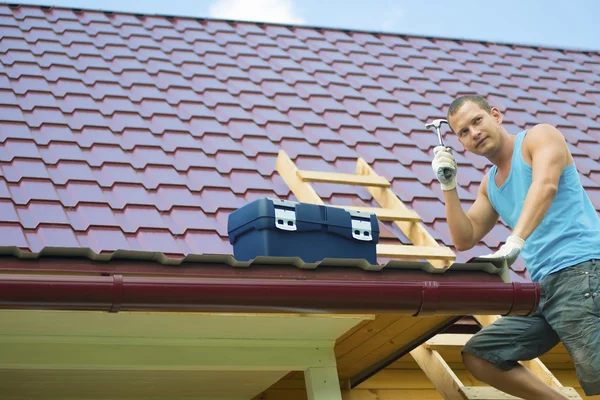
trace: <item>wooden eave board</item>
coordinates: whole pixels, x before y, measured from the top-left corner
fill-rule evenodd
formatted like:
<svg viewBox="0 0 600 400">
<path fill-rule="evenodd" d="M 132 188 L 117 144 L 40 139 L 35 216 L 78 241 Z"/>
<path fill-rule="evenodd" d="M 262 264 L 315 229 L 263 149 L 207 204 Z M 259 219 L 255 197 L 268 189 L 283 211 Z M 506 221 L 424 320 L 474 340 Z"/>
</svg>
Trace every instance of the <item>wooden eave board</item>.
<svg viewBox="0 0 600 400">
<path fill-rule="evenodd" d="M 374 320 L 364 321 L 338 340 L 335 347 L 336 358 L 338 365 L 338 372 L 341 379 L 348 379 L 370 368 L 390 355 L 414 342 L 424 334 L 444 325 L 453 316 L 438 316 L 416 317 L 409 315 L 394 315 L 386 314 L 377 316 Z"/>
<path fill-rule="evenodd" d="M 333 347 L 337 338 L 361 321 L 375 317 L 370 315 L 217 313 L 171 312 L 121 312 L 115 313 L 86 311 L 0 310 L 0 391 L 2 399 L 57 400 L 74 400 L 82 398 L 93 400 L 137 400 L 153 398 L 216 400 L 234 400 L 247 399 L 267 389 L 291 371 L 313 368 L 336 368 Z"/>
</svg>

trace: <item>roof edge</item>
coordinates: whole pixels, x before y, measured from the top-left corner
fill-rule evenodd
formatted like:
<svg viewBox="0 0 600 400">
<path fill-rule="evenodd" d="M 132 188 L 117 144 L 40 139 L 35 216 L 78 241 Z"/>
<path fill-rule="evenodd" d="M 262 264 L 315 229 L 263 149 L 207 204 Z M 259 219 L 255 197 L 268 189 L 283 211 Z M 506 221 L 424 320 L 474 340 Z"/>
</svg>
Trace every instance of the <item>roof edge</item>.
<svg viewBox="0 0 600 400">
<path fill-rule="evenodd" d="M 236 268 L 246 268 L 259 265 L 284 266 L 296 267 L 300 269 L 313 270 L 321 266 L 346 267 L 352 267 L 361 269 L 365 271 L 380 271 L 384 269 L 399 269 L 421 271 L 435 275 L 450 273 L 461 271 L 473 272 L 478 271 L 503 277 L 504 269 L 488 262 L 454 263 L 449 268 L 437 268 L 427 261 L 389 260 L 384 264 L 370 264 L 366 259 L 334 258 L 327 258 L 317 263 L 304 262 L 300 257 L 288 257 L 260 256 L 248 261 L 237 261 L 232 254 L 201 254 L 171 255 L 160 252 L 125 250 L 97 253 L 90 248 L 78 247 L 45 247 L 38 252 L 25 251 L 15 246 L 0 246 L 0 257 L 14 257 L 21 260 L 32 260 L 48 258 L 85 259 L 92 261 L 105 262 L 122 260 L 151 262 L 166 266 L 179 266 L 187 264 L 222 264 Z"/>
<path fill-rule="evenodd" d="M 568 51 L 587 53 L 600 53 L 600 47 L 596 49 L 587 48 L 567 47 L 553 46 L 544 44 L 507 42 L 468 38 L 435 36 L 411 33 L 405 33 L 382 31 L 375 31 L 360 29 L 354 29 L 331 26 L 324 26 L 304 24 L 292 24 L 246 20 L 237 20 L 187 15 L 148 13 L 138 13 L 131 11 L 119 11 L 86 7 L 81 7 L 51 6 L 39 4 L 26 4 L 11 2 L 7 2 L 6 5 L 13 8 L 23 6 L 38 7 L 44 10 L 53 10 L 90 11 L 101 12 L 111 14 L 118 14 L 148 17 L 179 18 L 232 23 L 245 23 L 292 28 L 302 28 L 320 30 L 332 30 L 355 33 L 363 33 L 377 35 L 386 35 L 434 40 L 445 40 L 497 45 L 524 47 L 547 50 Z"/>
</svg>

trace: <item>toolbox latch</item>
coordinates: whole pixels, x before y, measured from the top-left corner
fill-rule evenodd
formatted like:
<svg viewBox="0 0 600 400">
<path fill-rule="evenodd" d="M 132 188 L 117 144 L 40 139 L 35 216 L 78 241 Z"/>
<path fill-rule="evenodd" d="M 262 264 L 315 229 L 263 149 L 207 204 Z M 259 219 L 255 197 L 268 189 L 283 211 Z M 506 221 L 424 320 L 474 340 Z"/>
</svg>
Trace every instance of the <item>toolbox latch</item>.
<svg viewBox="0 0 600 400">
<path fill-rule="evenodd" d="M 352 235 L 354 239 L 365 241 L 371 241 L 373 240 L 370 220 L 368 221 L 357 219 L 352 218 Z"/>
<path fill-rule="evenodd" d="M 296 231 L 297 229 L 296 221 L 295 202 L 284 201 L 277 199 L 271 199 L 273 200 L 275 215 L 275 225 L 277 229 L 289 231 Z M 295 209 L 290 209 L 293 207 Z"/>
</svg>

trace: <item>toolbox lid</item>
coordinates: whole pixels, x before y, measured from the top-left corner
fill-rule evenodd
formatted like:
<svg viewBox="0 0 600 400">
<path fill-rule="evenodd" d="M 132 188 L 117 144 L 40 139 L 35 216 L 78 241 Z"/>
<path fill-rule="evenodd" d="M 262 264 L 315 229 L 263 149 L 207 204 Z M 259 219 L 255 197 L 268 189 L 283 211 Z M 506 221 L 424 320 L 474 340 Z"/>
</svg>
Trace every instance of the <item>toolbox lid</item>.
<svg viewBox="0 0 600 400">
<path fill-rule="evenodd" d="M 253 229 L 278 229 L 286 231 L 299 231 L 303 232 L 321 230 L 358 240 L 379 242 L 379 225 L 376 215 L 371 213 L 363 213 L 352 210 L 346 210 L 342 208 L 270 198 L 260 198 L 236 210 L 229 215 L 228 222 L 228 232 L 230 244 L 234 244 L 238 237 Z"/>
</svg>

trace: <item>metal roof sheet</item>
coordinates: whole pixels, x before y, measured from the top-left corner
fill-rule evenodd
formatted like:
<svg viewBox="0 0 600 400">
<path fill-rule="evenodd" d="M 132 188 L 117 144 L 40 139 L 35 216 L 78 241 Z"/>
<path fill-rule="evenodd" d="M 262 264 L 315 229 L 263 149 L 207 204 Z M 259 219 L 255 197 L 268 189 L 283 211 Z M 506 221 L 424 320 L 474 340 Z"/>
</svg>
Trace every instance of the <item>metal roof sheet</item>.
<svg viewBox="0 0 600 400">
<path fill-rule="evenodd" d="M 353 173 L 353 161 L 361 156 L 379 173 L 387 178 L 402 201 L 423 216 L 427 228 L 442 244 L 451 245 L 442 203 L 442 194 L 428 168 L 436 137 L 423 126 L 428 119 L 443 117 L 454 96 L 471 93 L 487 95 L 505 114 L 506 126 L 514 133 L 541 121 L 556 124 L 563 132 L 575 156 L 585 189 L 600 211 L 600 106 L 600 53 L 391 34 L 176 17 L 168 17 L 4 4 L 0 6 L 0 234 L 3 246 L 37 254 L 47 247 L 89 248 L 95 254 L 144 251 L 178 257 L 207 253 L 232 254 L 226 231 L 227 214 L 257 197 L 295 198 L 274 169 L 278 149 L 285 149 L 300 168 Z M 467 153 L 449 133 L 445 138 L 455 149 L 459 166 L 459 193 L 466 208 L 475 197 L 477 184 L 487 169 L 484 159 Z M 327 204 L 376 205 L 366 189 L 318 184 L 314 186 Z M 458 254 L 458 262 L 496 249 L 506 237 L 508 229 L 501 222 L 475 249 Z M 407 241 L 399 231 L 388 224 L 383 241 Z M 521 260 L 513 268 L 523 272 Z"/>
</svg>

